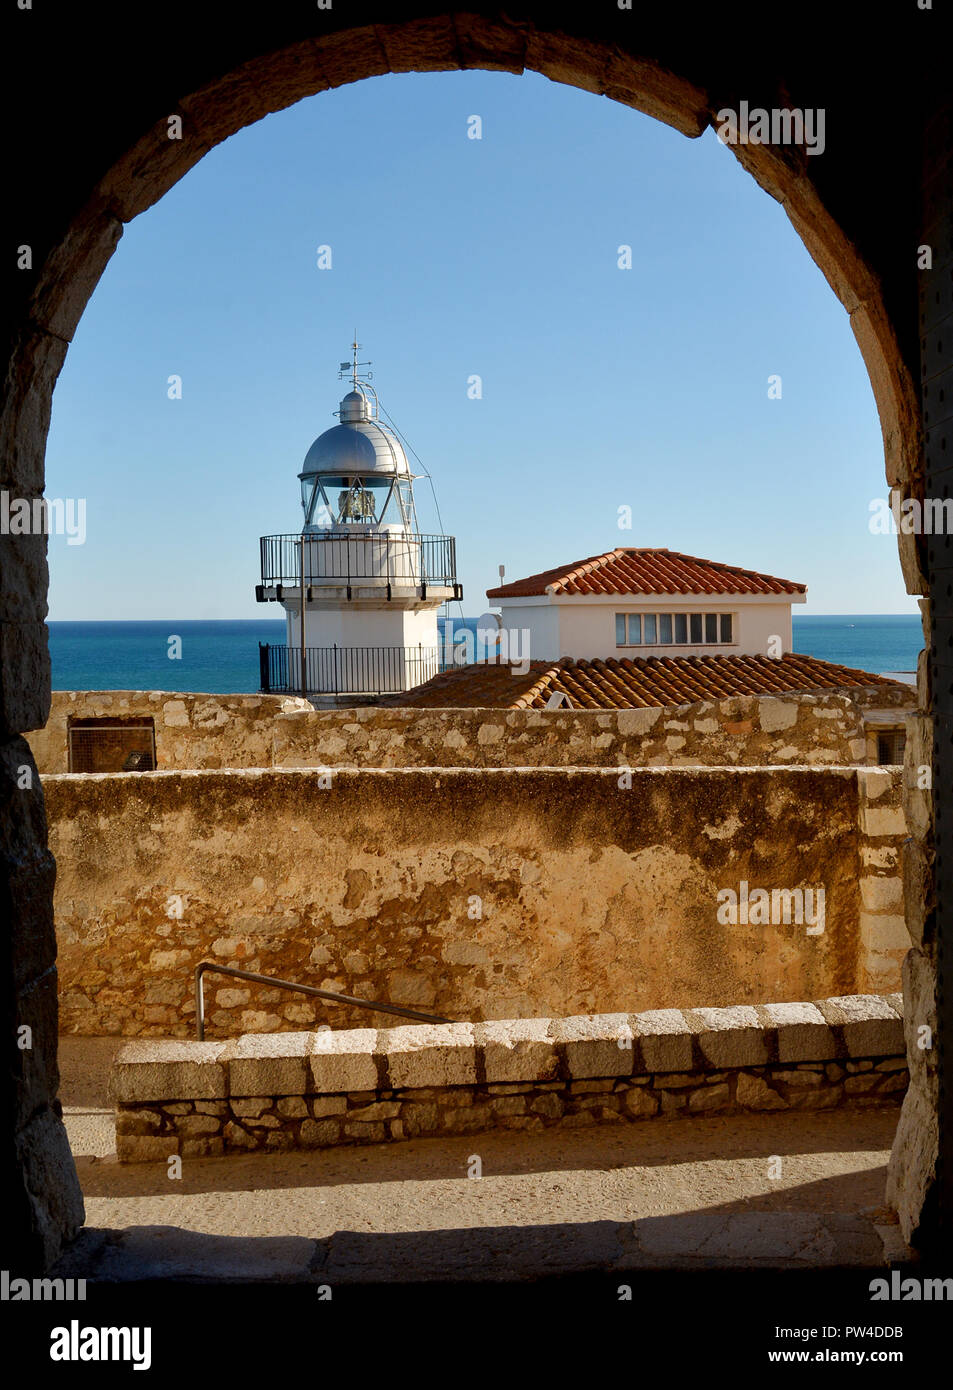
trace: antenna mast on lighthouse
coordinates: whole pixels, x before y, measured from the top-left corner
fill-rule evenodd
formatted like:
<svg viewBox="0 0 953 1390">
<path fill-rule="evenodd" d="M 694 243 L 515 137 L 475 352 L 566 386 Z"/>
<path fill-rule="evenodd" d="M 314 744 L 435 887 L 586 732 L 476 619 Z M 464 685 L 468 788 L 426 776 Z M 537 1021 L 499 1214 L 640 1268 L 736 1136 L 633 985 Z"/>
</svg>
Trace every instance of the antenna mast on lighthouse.
<svg viewBox="0 0 953 1390">
<path fill-rule="evenodd" d="M 347 361 L 341 362 L 339 369 L 339 379 L 350 373 L 352 378 L 352 389 L 357 392 L 362 383 L 357 369 L 361 366 L 372 366 L 371 360 L 358 362 L 358 353 L 362 345 L 357 342 L 355 329 L 355 335 L 351 345 L 352 351 L 352 360 L 349 364 Z"/>
</svg>

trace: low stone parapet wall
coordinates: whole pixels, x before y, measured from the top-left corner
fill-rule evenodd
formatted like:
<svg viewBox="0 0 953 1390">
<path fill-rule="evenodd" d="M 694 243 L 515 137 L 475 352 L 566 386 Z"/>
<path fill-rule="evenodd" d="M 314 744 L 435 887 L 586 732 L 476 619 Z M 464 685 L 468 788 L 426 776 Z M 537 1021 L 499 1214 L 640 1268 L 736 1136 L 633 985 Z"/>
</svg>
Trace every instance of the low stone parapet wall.
<svg viewBox="0 0 953 1390">
<path fill-rule="evenodd" d="M 426 709 L 370 706 L 316 710 L 296 696 L 191 694 L 154 691 L 54 692 L 47 726 L 27 736 L 41 776 L 68 772 L 68 726 L 77 719 L 154 720 L 157 766 L 163 770 L 269 767 L 456 767 L 806 765 L 864 764 L 867 758 L 863 708 L 873 699 L 886 706 L 912 705 L 914 694 L 904 688 L 876 687 L 869 690 L 797 692 L 778 696 L 736 696 L 665 707 L 593 710 Z"/>
<path fill-rule="evenodd" d="M 127 1045 L 116 1057 L 112 1079 L 119 1160 L 129 1162 L 271 1150 L 307 1149 L 505 1130 L 529 1131 L 674 1116 L 900 1103 L 907 1081 L 900 994 L 847 996 L 797 1003 L 404 1027 L 255 1035 L 218 1043 L 138 1042 Z"/>
<path fill-rule="evenodd" d="M 583 710 L 365 708 L 285 713 L 274 722 L 274 762 L 275 766 L 483 767 L 602 766 L 828 765 L 866 762 L 866 746 L 861 708 L 850 696 L 829 691 L 773 696 L 741 696 L 654 708 Z"/>
</svg>

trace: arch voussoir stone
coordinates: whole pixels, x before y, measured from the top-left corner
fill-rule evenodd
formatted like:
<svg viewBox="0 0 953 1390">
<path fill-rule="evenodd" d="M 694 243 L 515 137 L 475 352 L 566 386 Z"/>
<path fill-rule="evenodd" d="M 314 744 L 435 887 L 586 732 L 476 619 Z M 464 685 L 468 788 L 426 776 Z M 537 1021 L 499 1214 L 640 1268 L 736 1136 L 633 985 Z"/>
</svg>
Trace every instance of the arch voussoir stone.
<svg viewBox="0 0 953 1390">
<path fill-rule="evenodd" d="M 464 64 L 460 49 L 459 37 L 451 15 L 447 14 L 427 20 L 421 20 L 410 26 L 378 24 L 373 27 L 389 72 L 415 72 L 444 71 L 462 68 Z"/>
</svg>

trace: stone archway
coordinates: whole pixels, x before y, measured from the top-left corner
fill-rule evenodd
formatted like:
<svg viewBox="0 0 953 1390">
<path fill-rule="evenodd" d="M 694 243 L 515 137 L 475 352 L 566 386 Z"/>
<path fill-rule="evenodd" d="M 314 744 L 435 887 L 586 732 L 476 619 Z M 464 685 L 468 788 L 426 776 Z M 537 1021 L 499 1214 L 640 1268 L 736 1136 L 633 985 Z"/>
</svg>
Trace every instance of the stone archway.
<svg viewBox="0 0 953 1390">
<path fill-rule="evenodd" d="M 826 107 L 829 148 L 819 160 L 793 147 L 736 146 L 734 152 L 763 188 L 779 201 L 847 311 L 868 370 L 882 424 L 887 481 L 911 496 L 924 490 L 915 249 L 923 236 L 915 199 L 928 171 L 949 155 L 948 141 L 919 156 L 932 96 L 942 92 L 941 74 L 918 48 L 923 35 L 901 24 L 895 44 L 897 118 L 889 133 L 869 129 L 863 66 L 855 51 L 779 35 L 754 55 L 740 53 L 732 35 L 700 5 L 647 17 L 632 9 L 554 18 L 552 6 L 528 0 L 506 10 L 480 2 L 464 13 L 410 0 L 400 21 L 375 0 L 355 27 L 331 9 L 268 18 L 252 6 L 231 6 L 228 31 L 210 35 L 157 32 L 154 45 L 119 74 L 82 13 L 39 18 L 26 40 L 26 84 L 43 64 L 44 82 L 24 87 L 25 136 L 17 153 L 21 183 L 36 192 L 20 241 L 30 248 L 30 264 L 15 272 L 2 430 L 4 486 L 15 496 L 39 496 L 53 388 L 76 324 L 127 222 L 154 203 L 213 146 L 251 122 L 322 90 L 388 72 L 465 69 L 530 70 L 634 107 L 696 138 L 725 106 Z M 13 1120 L 4 1147 L 18 1264 L 47 1264 L 82 1221 L 81 1201 L 57 1108 L 55 950 L 52 914 L 53 875 L 39 783 L 25 789 L 20 771 L 32 761 L 20 733 L 46 722 L 50 681 L 44 621 L 47 577 L 44 538 L 5 538 L 0 617 L 0 714 L 5 772 L 2 818 L 5 874 L 0 891 L 11 916 L 5 1009 L 10 1033 L 27 1021 L 38 1045 L 17 1055 L 8 1083 Z M 910 1053 L 917 1065 L 906 1115 L 905 1177 L 894 1185 L 911 1234 L 930 1200 L 936 1102 L 926 1062 Z M 908 858 L 912 900 L 932 905 L 931 805 L 928 791 L 912 806 L 915 843 Z M 927 1010 L 936 959 L 931 912 L 916 910 L 910 928 L 921 949 L 911 988 L 920 1011 Z M 901 566 L 909 593 L 928 594 L 926 555 L 917 536 L 900 535 Z M 928 761 L 930 693 L 925 669 L 921 676 L 920 756 Z M 812 3 L 801 9 L 800 32 L 824 32 L 825 7 Z M 111 1 L 97 8 L 99 24 L 121 30 L 124 7 Z M 893 182 L 885 196 L 880 168 L 893 157 Z M 952 331 L 938 359 L 942 371 L 953 352 Z M 919 62 L 903 64 L 902 45 L 913 45 Z M 180 117 L 181 139 L 171 137 L 170 117 Z M 948 204 L 934 199 L 935 216 L 948 216 Z M 78 120 L 86 138 L 71 135 Z"/>
</svg>

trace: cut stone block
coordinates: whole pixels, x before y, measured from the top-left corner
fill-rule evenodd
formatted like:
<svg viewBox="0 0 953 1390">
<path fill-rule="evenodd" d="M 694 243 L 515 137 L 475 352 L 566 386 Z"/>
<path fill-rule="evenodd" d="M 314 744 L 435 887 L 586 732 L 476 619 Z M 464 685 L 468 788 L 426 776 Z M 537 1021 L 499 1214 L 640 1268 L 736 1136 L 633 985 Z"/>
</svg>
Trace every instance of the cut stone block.
<svg viewBox="0 0 953 1390">
<path fill-rule="evenodd" d="M 391 1089 L 475 1084 L 476 1079 L 475 1043 L 473 1025 L 467 1022 L 441 1025 L 422 1024 L 379 1030 L 377 1050 L 387 1057 Z"/>
<path fill-rule="evenodd" d="M 790 728 L 797 722 L 798 704 L 774 699 L 765 699 L 759 702 L 759 717 L 762 731 L 766 733 L 775 732 Z"/>
<path fill-rule="evenodd" d="M 906 823 L 902 809 L 863 807 L 861 814 L 861 825 L 862 833 L 872 838 L 890 836 L 898 836 L 906 834 Z"/>
<path fill-rule="evenodd" d="M 176 1131 L 180 1137 L 197 1138 L 219 1133 L 221 1127 L 221 1122 L 217 1117 L 193 1114 L 180 1117 L 176 1122 Z"/>
<path fill-rule="evenodd" d="M 310 1055 L 310 1073 L 308 1090 L 318 1094 L 331 1094 L 375 1089 L 377 1085 L 377 1070 L 374 1053 L 377 1045 L 378 1033 L 376 1029 L 324 1030 L 312 1034 L 313 1044 Z"/>
<path fill-rule="evenodd" d="M 861 879 L 860 883 L 862 906 L 868 912 L 890 912 L 903 907 L 903 883 L 899 876 L 893 876 L 869 876 Z"/>
<path fill-rule="evenodd" d="M 116 1141 L 117 1159 L 120 1163 L 141 1162 L 158 1162 L 165 1163 L 169 1157 L 179 1153 L 179 1137 L 175 1134 L 154 1137 L 150 1136 L 136 1136 L 119 1134 Z"/>
<path fill-rule="evenodd" d="M 304 1120 L 300 1128 L 300 1145 L 305 1148 L 328 1146 L 337 1142 L 340 1132 L 339 1124 L 334 1121 L 324 1121 L 316 1122 L 309 1120 Z"/>
<path fill-rule="evenodd" d="M 726 1008 L 700 1008 L 685 1011 L 686 1020 L 690 1023 L 704 1058 L 716 1069 L 731 1067 L 746 1067 L 762 1065 L 768 1061 L 768 1051 L 764 1032 L 755 1009 L 750 1006 L 735 1006 Z"/>
<path fill-rule="evenodd" d="M 904 915 L 891 915 L 880 913 L 872 913 L 861 911 L 860 916 L 860 933 L 861 941 L 870 954 L 893 950 L 906 951 L 911 946 L 911 940 Z"/>
<path fill-rule="evenodd" d="M 633 1030 L 639 1042 L 646 1071 L 651 1072 L 689 1072 L 693 1063 L 692 1048 L 692 1031 L 681 1011 L 673 1009 L 664 1009 L 644 1012 L 633 1016 Z"/>
<path fill-rule="evenodd" d="M 311 1049 L 312 1033 L 246 1034 L 226 1045 L 230 1095 L 253 1097 L 304 1094 L 306 1082 L 309 1078 L 307 1062 Z"/>
<path fill-rule="evenodd" d="M 778 1029 L 778 1062 L 825 1061 L 836 1057 L 835 1038 L 824 1016 L 814 1004 L 804 1002 L 800 1003 L 769 1004 L 758 1007 L 758 1012 L 769 1027 Z"/>
<path fill-rule="evenodd" d="M 629 1076 L 633 1072 L 634 1050 L 630 1043 L 634 1033 L 631 1014 L 611 1014 L 573 1016 L 551 1021 L 550 1036 L 554 1042 L 563 1046 L 571 1079 L 583 1079 L 595 1077 Z"/>
<path fill-rule="evenodd" d="M 850 1057 L 865 1057 L 902 1055 L 904 1051 L 903 1023 L 887 999 L 876 995 L 839 996 L 817 1001 L 817 1006 L 831 1025 L 840 1027 Z"/>
<path fill-rule="evenodd" d="M 119 1103 L 166 1100 L 171 1101 L 224 1098 L 228 1095 L 223 1057 L 227 1044 L 223 1042 L 137 1041 L 124 1046 L 114 1060 L 110 1086 L 112 1098 Z"/>
<path fill-rule="evenodd" d="M 555 1080 L 558 1074 L 558 1060 L 553 1039 L 549 1035 L 550 1019 L 521 1019 L 489 1021 L 474 1025 L 474 1035 L 477 1048 L 482 1049 L 487 1083 L 546 1081 Z"/>
<path fill-rule="evenodd" d="M 232 1101 L 231 1110 L 234 1115 L 240 1118 L 256 1118 L 264 1114 L 272 1107 L 272 1097 L 259 1097 L 239 1098 L 235 1097 Z"/>
<path fill-rule="evenodd" d="M 890 772 L 883 769 L 871 767 L 860 769 L 859 774 L 860 785 L 866 799 L 869 803 L 892 789 L 893 781 Z"/>
<path fill-rule="evenodd" d="M 689 1094 L 688 1107 L 691 1112 L 702 1112 L 719 1109 L 729 1104 L 730 1098 L 729 1088 L 727 1084 L 722 1083 L 704 1087 Z"/>
<path fill-rule="evenodd" d="M 788 1108 L 785 1100 L 760 1077 L 743 1072 L 737 1077 L 736 1094 L 736 1102 L 745 1108 L 757 1110 L 775 1110 Z"/>
</svg>

